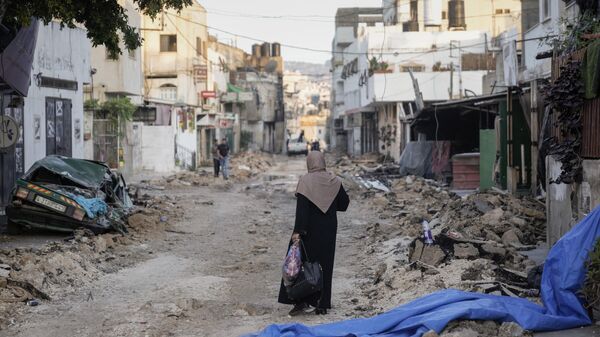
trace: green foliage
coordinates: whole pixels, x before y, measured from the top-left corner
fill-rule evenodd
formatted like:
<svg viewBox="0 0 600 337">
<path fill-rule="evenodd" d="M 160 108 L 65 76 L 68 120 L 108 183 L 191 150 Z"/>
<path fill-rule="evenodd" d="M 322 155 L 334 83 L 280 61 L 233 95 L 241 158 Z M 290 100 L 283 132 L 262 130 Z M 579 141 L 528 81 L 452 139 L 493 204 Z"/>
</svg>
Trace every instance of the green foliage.
<svg viewBox="0 0 600 337">
<path fill-rule="evenodd" d="M 91 100 L 86 100 L 84 103 L 84 110 L 96 110 L 100 108 L 100 105 L 98 100 L 96 99 L 89 99 Z"/>
<path fill-rule="evenodd" d="M 32 17 L 40 18 L 45 24 L 53 20 L 58 20 L 64 27 L 75 28 L 77 24 L 83 25 L 87 30 L 88 37 L 92 42 L 93 46 L 104 45 L 112 58 L 121 53 L 119 42 L 122 38 L 125 48 L 133 50 L 141 46 L 142 40 L 137 29 L 128 25 L 128 18 L 125 9 L 119 5 L 118 0 L 0 0 L 0 7 L 5 6 L 6 10 L 2 18 L 0 9 L 0 23 L 15 29 L 29 25 Z M 143 15 L 147 15 L 153 18 L 164 9 L 173 9 L 180 10 L 185 7 L 192 5 L 193 0 L 132 0 Z"/>
<path fill-rule="evenodd" d="M 122 97 L 120 98 L 110 99 L 101 104 L 100 109 L 107 111 L 112 118 L 117 120 L 130 121 L 133 119 L 133 115 L 136 110 L 136 107 L 131 101 L 128 97 Z"/>
<path fill-rule="evenodd" d="M 582 38 L 586 34 L 593 34 L 600 33 L 600 19 L 591 11 L 586 11 L 574 18 L 560 18 L 560 32 L 555 36 L 541 40 L 541 42 L 553 47 L 556 47 L 557 52 L 562 55 L 566 55 L 586 47 L 594 40 Z"/>
<path fill-rule="evenodd" d="M 586 265 L 587 267 L 587 273 L 583 288 L 582 289 L 582 293 L 587 303 L 587 307 L 589 308 L 600 305 L 600 239 L 596 243 L 594 251 L 590 254 Z"/>
<path fill-rule="evenodd" d="M 581 181 L 582 164 L 582 160 L 579 155 L 581 144 L 582 121 L 581 120 L 581 108 L 584 102 L 584 94 L 583 83 L 581 79 L 581 62 L 569 58 L 565 64 L 560 67 L 560 74 L 556 80 L 543 89 L 545 98 L 552 109 L 552 113 L 558 114 L 556 124 L 559 128 L 561 132 L 561 140 L 555 137 L 551 138 L 550 154 L 556 155 L 561 163 L 561 175 L 555 180 L 550 183 L 564 183 L 569 184 Z"/>
<path fill-rule="evenodd" d="M 242 130 L 241 133 L 240 141 L 240 145 L 243 150 L 247 150 L 252 142 L 253 142 L 253 133 L 249 131 L 246 131 Z"/>
</svg>

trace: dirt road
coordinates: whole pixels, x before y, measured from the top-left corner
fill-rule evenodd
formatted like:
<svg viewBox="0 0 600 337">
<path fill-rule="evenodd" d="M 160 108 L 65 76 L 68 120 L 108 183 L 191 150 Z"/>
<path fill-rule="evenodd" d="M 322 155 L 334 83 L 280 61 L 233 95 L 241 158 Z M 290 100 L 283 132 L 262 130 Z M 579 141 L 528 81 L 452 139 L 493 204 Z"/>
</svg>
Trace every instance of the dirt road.
<svg viewBox="0 0 600 337">
<path fill-rule="evenodd" d="M 243 185 L 179 188 L 161 192 L 185 197 L 190 202 L 185 204 L 183 218 L 165 237 L 155 239 L 130 247 L 140 258 L 133 266 L 102 276 L 91 285 L 27 310 L 8 330 L 0 332 L 4 336 L 234 336 L 258 330 L 273 322 L 288 322 L 287 311 L 291 308 L 276 303 L 280 274 L 280 266 L 293 225 L 295 204 L 292 192 L 297 178 L 305 169 L 303 157 L 289 159 L 280 157 L 278 165 L 255 180 Z M 334 281 L 334 309 L 326 316 L 306 316 L 296 320 L 311 324 L 342 319 L 354 314 L 353 294 L 360 268 L 364 268 L 364 264 L 360 262 L 361 246 L 357 233 L 361 233 L 372 214 L 357 201 L 351 204 L 349 212 L 340 215 L 340 224 Z"/>
</svg>

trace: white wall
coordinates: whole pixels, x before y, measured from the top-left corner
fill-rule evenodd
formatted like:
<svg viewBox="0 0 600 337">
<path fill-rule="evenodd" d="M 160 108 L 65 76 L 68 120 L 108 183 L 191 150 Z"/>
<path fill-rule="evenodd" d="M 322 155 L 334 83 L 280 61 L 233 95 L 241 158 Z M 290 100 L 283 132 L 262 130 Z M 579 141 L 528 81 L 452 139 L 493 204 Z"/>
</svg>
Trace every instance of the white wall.
<svg viewBox="0 0 600 337">
<path fill-rule="evenodd" d="M 174 143 L 173 131 L 171 126 L 150 126 L 144 125 L 141 132 L 142 138 L 142 155 L 143 169 L 161 173 L 167 173 L 175 170 Z"/>
<path fill-rule="evenodd" d="M 142 104 L 143 86 L 142 78 L 143 74 L 142 70 L 141 47 L 135 50 L 130 53 L 121 41 L 122 54 L 115 60 L 108 58 L 105 46 L 98 46 L 93 48 L 91 54 L 91 66 L 97 70 L 93 78 L 94 85 L 93 92 L 95 99 L 105 100 L 104 92 L 119 92 L 127 94 L 134 104 Z M 128 17 L 128 24 L 139 29 L 141 25 L 141 16 L 134 6 L 132 0 L 122 0 L 118 2 L 126 9 Z"/>
<path fill-rule="evenodd" d="M 45 107 L 46 97 L 60 98 L 71 100 L 72 128 L 72 155 L 76 158 L 84 158 L 83 125 L 84 121 L 83 108 L 83 83 L 90 83 L 90 53 L 91 45 L 84 30 L 77 28 L 73 29 L 65 28 L 60 29 L 60 24 L 52 22 L 47 25 L 40 24 L 31 76 L 31 83 L 28 95 L 24 101 L 24 124 L 25 170 L 29 169 L 34 162 L 46 156 L 46 120 Z M 36 79 L 36 75 L 40 74 L 45 77 L 58 78 L 77 82 L 77 91 L 40 87 Z M 39 117 L 41 122 L 40 135 L 39 139 L 35 139 L 33 129 L 34 117 Z M 75 132 L 76 120 L 80 126 L 79 139 Z"/>
<path fill-rule="evenodd" d="M 530 81 L 539 78 L 546 78 L 550 76 L 551 72 L 551 58 L 536 60 L 536 55 L 541 52 L 547 51 L 552 48 L 545 44 L 541 44 L 537 38 L 549 35 L 554 35 L 559 32 L 560 18 L 569 14 L 574 14 L 577 10 L 577 6 L 573 4 L 566 8 L 563 1 L 557 0 L 550 1 L 550 16 L 547 18 L 543 18 L 542 11 L 542 4 L 543 0 L 540 0 L 540 23 L 533 27 L 528 31 L 524 33 L 524 40 L 533 39 L 530 41 L 525 41 L 523 45 L 523 61 L 525 68 L 521 80 L 526 81 Z"/>
</svg>

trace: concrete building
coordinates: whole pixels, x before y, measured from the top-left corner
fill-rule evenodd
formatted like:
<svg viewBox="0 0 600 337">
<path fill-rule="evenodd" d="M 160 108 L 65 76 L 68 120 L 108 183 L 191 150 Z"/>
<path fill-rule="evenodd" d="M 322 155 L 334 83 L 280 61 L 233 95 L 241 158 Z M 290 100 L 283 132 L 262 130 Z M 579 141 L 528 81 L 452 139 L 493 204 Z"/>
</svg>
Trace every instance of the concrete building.
<svg viewBox="0 0 600 337">
<path fill-rule="evenodd" d="M 198 163 L 198 144 L 203 141 L 199 136 L 197 130 L 197 121 L 208 115 L 217 114 L 214 92 L 208 90 L 208 82 L 209 63 L 207 54 L 209 38 L 206 25 L 206 10 L 195 1 L 191 6 L 186 7 L 179 12 L 172 10 L 163 11 L 154 21 L 148 17 L 142 18 L 142 30 L 144 41 L 142 52 L 144 79 L 144 101 L 157 107 L 157 114 L 167 115 L 157 119 L 170 121 L 175 141 L 175 150 L 179 167 L 194 168 Z"/>
<path fill-rule="evenodd" d="M 369 152 L 379 152 L 389 158 L 397 160 L 406 144 L 417 137 L 410 125 L 415 113 L 430 103 L 482 94 L 486 91 L 482 84 L 483 77 L 495 67 L 495 62 L 487 47 L 496 36 L 507 29 L 520 23 L 521 3 L 517 0 L 472 2 L 465 5 L 464 1 L 455 0 L 444 2 L 440 0 L 404 1 L 387 0 L 382 3 L 382 23 L 358 24 L 353 38 L 348 32 L 343 36 L 343 26 L 336 34 L 333 51 L 333 68 L 334 86 L 332 92 L 334 99 L 333 126 L 338 136 L 346 137 L 346 151 L 353 156 Z"/>
<path fill-rule="evenodd" d="M 336 13 L 335 34 L 332 43 L 332 73 L 331 100 L 330 133 L 329 142 L 332 148 L 336 148 L 342 151 L 346 151 L 347 145 L 347 133 L 344 127 L 344 114 L 346 110 L 344 103 L 344 82 L 342 78 L 342 72 L 345 61 L 346 49 L 356 41 L 359 24 L 364 24 L 368 26 L 373 26 L 377 23 L 383 21 L 382 8 L 374 8 L 339 8 Z"/>
<path fill-rule="evenodd" d="M 136 106 L 142 107 L 144 103 L 143 96 L 143 79 L 141 48 L 129 51 L 121 42 L 122 54 L 118 55 L 110 55 L 104 46 L 93 47 L 91 51 L 91 83 L 84 88 L 86 100 L 97 100 L 100 104 L 111 99 L 126 97 Z M 136 134 L 141 133 L 144 123 L 138 123 L 134 126 L 128 124 L 132 122 L 119 120 L 116 126 L 113 119 L 107 117 L 104 113 L 86 109 L 84 123 L 85 158 L 107 162 L 112 168 L 119 168 L 127 179 L 138 173 L 143 169 L 143 156 L 139 140 L 129 139 L 133 136 L 132 132 L 125 133 L 118 130 L 136 130 Z M 122 0 L 118 3 L 125 8 L 128 18 L 128 24 L 137 29 L 141 28 L 141 17 L 132 0 Z M 152 134 L 152 130 L 146 129 L 144 132 Z M 148 152 L 146 156 L 152 156 Z M 137 120 L 136 115 L 133 120 Z"/>
<path fill-rule="evenodd" d="M 20 130 L 20 135 L 15 144 L 7 152 L 0 154 L 0 227 L 5 223 L 4 208 L 9 200 L 10 191 L 14 185 L 15 179 L 29 169 L 35 161 L 53 154 L 79 158 L 84 158 L 83 122 L 84 118 L 83 107 L 83 85 L 90 82 L 90 53 L 91 45 L 83 29 L 62 27 L 58 22 L 51 22 L 46 25 L 34 23 L 27 37 L 19 42 L 26 48 L 19 53 L 20 57 L 32 56 L 32 63 L 23 67 L 32 71 L 17 75 L 26 77 L 16 81 L 25 83 L 25 92 L 19 92 L 10 84 L 16 79 L 2 78 L 1 93 L 2 115 L 12 117 Z M 6 69 L 16 67 L 20 60 L 3 57 Z M 22 52 L 27 49 L 29 54 Z"/>
</svg>

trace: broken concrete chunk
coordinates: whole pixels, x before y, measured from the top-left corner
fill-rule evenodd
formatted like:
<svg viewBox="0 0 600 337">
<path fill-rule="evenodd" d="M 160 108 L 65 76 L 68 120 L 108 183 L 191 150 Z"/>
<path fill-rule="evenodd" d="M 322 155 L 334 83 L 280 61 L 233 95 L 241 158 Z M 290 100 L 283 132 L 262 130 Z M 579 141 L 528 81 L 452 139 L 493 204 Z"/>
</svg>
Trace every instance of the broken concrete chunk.
<svg viewBox="0 0 600 337">
<path fill-rule="evenodd" d="M 495 232 L 488 230 L 485 231 L 486 236 L 486 240 L 490 241 L 501 242 L 502 242 L 502 240 Z"/>
<path fill-rule="evenodd" d="M 443 251 L 439 246 L 431 245 L 427 245 L 423 248 L 423 252 L 420 261 L 429 265 L 436 266 L 442 263 L 446 257 L 446 255 Z"/>
<path fill-rule="evenodd" d="M 457 258 L 461 259 L 465 259 L 474 258 L 479 256 L 479 250 L 471 244 L 467 243 L 460 243 L 454 245 L 454 256 Z"/>
<path fill-rule="evenodd" d="M 504 211 L 500 208 L 495 208 L 495 209 L 485 213 L 481 218 L 481 222 L 482 221 L 484 225 L 496 225 L 500 223 L 504 214 Z"/>
<path fill-rule="evenodd" d="M 439 337 L 439 335 L 433 330 L 428 331 L 430 332 L 426 332 L 426 333 L 421 336 L 423 337 Z"/>
<path fill-rule="evenodd" d="M 520 239 L 518 233 L 520 233 L 521 232 L 516 229 L 510 229 L 503 234 L 502 239 L 502 243 L 506 246 L 520 246 L 522 245 L 520 241 Z"/>
<path fill-rule="evenodd" d="M 524 329 L 520 326 L 517 324 L 513 322 L 504 322 L 500 327 L 499 332 L 499 336 L 502 337 L 520 337 L 524 335 Z"/>
<path fill-rule="evenodd" d="M 416 239 L 415 246 L 409 258 L 409 262 L 412 263 L 419 261 L 427 265 L 436 266 L 443 262 L 446 257 L 446 255 L 440 247 L 436 245 L 424 245 L 422 241 Z"/>
<path fill-rule="evenodd" d="M 498 258 L 503 258 L 507 255 L 507 250 L 501 247 L 496 246 L 491 244 L 485 244 L 481 246 L 481 249 L 486 253 Z"/>
</svg>

